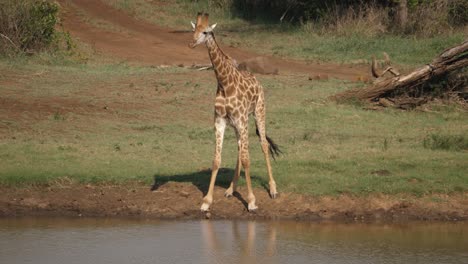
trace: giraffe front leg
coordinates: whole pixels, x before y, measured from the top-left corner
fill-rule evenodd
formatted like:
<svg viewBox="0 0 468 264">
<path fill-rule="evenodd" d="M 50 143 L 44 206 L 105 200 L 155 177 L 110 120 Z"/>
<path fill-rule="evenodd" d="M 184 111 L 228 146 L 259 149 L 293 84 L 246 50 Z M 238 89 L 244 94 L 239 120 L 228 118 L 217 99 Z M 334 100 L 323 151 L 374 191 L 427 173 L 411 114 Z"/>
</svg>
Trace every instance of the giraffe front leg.
<svg viewBox="0 0 468 264">
<path fill-rule="evenodd" d="M 217 174 L 221 164 L 221 156 L 224 133 L 226 125 L 226 120 L 219 117 L 215 119 L 216 141 L 215 151 L 212 169 L 211 178 L 207 194 L 203 199 L 203 201 L 200 210 L 204 212 L 209 211 L 210 206 L 213 200 L 213 192 Z"/>
</svg>

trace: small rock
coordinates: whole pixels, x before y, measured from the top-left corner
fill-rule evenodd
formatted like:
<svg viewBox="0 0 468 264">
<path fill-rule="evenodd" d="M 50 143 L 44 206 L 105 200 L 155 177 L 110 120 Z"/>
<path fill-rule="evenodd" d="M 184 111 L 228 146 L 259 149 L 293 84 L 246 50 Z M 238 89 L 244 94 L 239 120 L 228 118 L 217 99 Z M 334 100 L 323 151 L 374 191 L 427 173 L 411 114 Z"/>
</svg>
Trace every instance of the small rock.
<svg viewBox="0 0 468 264">
<path fill-rule="evenodd" d="M 408 182 L 413 183 L 419 183 L 420 181 L 421 180 L 414 178 L 412 178 L 408 180 Z"/>
<path fill-rule="evenodd" d="M 313 76 L 310 76 L 309 75 L 308 80 L 328 80 L 329 78 L 330 77 L 326 74 L 317 74 Z"/>
<path fill-rule="evenodd" d="M 391 175 L 391 172 L 387 170 L 383 169 L 379 170 L 375 170 L 370 173 L 376 175 L 381 176 L 387 176 Z"/>
</svg>

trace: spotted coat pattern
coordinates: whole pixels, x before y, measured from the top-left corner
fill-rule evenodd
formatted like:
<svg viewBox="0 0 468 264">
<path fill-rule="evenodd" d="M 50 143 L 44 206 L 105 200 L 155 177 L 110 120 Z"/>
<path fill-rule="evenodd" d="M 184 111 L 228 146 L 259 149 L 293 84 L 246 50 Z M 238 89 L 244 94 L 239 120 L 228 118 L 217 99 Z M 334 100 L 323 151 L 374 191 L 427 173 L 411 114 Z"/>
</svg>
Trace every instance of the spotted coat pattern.
<svg viewBox="0 0 468 264">
<path fill-rule="evenodd" d="M 207 195 L 204 197 L 201 211 L 207 211 L 213 200 L 213 190 L 216 176 L 221 164 L 221 154 L 225 128 L 227 124 L 232 126 L 236 133 L 238 141 L 238 158 L 234 176 L 230 186 L 226 191 L 225 196 L 232 196 L 236 189 L 237 182 L 240 176 L 240 166 L 243 165 L 248 191 L 247 201 L 249 212 L 257 209 L 255 202 L 255 197 L 252 190 L 250 176 L 249 142 L 248 139 L 248 124 L 249 116 L 253 113 L 260 138 L 269 176 L 270 197 L 275 198 L 277 194 L 275 182 L 272 175 L 272 171 L 268 152 L 269 144 L 266 138 L 265 125 L 265 100 L 263 88 L 254 75 L 248 72 L 238 70 L 236 62 L 222 51 L 216 41 L 212 29 L 208 24 L 208 14 L 199 14 L 197 18 L 197 23 L 195 29 L 193 43 L 201 42 L 198 40 L 203 37 L 207 48 L 214 70 L 217 81 L 217 88 L 215 100 L 214 118 L 216 137 L 216 144 L 210 184 Z"/>
</svg>

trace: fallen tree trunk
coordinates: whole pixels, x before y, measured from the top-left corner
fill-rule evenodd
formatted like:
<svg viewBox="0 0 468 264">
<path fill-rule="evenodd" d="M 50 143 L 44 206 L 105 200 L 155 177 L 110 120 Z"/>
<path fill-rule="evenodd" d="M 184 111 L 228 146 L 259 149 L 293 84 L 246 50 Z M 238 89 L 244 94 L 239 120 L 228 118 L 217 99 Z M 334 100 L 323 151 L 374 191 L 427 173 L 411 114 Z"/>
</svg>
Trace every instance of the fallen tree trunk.
<svg viewBox="0 0 468 264">
<path fill-rule="evenodd" d="M 423 84 L 431 79 L 448 73 L 455 70 L 468 66 L 468 40 L 465 40 L 463 43 L 454 47 L 447 49 L 430 63 L 406 75 L 397 76 L 389 79 L 383 80 L 365 88 L 355 89 L 350 90 L 339 93 L 330 98 L 337 101 L 345 101 L 353 99 L 372 101 L 378 101 L 380 97 L 384 97 L 389 92 L 399 89 L 408 89 Z"/>
</svg>

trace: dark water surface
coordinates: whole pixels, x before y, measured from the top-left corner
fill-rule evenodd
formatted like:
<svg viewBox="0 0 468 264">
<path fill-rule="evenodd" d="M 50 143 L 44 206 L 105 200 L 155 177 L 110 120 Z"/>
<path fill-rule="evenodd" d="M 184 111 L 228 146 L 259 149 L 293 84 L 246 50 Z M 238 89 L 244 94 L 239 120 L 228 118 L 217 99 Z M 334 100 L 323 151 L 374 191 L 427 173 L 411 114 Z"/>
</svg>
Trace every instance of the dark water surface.
<svg viewBox="0 0 468 264">
<path fill-rule="evenodd" d="M 270 222 L 226 221 L 169 221 L 113 219 L 11 218 L 0 219 L 0 264 L 41 263 L 53 264 L 118 263 L 360 263 L 468 263 L 468 223 L 446 223 L 372 224 L 341 224 L 274 221 Z"/>
</svg>

